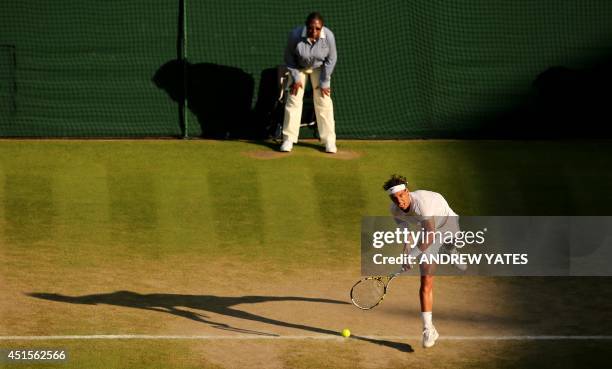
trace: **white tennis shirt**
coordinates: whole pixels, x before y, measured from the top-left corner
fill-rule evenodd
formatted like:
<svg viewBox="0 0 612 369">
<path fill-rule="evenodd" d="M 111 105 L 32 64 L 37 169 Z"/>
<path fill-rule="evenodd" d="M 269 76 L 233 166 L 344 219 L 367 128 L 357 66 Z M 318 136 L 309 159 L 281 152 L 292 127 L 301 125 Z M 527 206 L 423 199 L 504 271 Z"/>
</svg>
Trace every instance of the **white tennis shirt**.
<svg viewBox="0 0 612 369">
<path fill-rule="evenodd" d="M 425 220 L 433 218 L 435 222 L 435 226 L 438 230 L 446 226 L 450 217 L 455 217 L 451 223 L 456 223 L 458 215 L 454 212 L 441 194 L 435 192 L 423 190 L 418 190 L 410 193 L 411 203 L 408 212 L 404 212 L 394 203 L 391 204 L 390 209 L 392 215 L 398 224 L 407 223 L 415 224 L 420 223 Z"/>
</svg>

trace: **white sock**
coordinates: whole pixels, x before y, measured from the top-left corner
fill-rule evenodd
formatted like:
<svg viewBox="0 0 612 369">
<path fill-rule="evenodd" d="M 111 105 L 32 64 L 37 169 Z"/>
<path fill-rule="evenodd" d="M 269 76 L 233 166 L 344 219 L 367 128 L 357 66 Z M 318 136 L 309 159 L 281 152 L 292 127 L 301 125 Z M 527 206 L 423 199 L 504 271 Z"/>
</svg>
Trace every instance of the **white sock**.
<svg viewBox="0 0 612 369">
<path fill-rule="evenodd" d="M 422 312 L 422 316 L 423 324 L 424 329 L 431 328 L 433 324 L 432 323 L 432 312 Z"/>
</svg>

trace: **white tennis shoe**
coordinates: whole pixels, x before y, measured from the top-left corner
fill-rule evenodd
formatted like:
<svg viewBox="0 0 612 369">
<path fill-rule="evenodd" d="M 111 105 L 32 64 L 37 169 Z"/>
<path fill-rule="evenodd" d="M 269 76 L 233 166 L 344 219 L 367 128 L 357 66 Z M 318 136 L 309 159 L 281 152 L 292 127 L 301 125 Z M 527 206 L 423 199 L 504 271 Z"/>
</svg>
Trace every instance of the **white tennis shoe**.
<svg viewBox="0 0 612 369">
<path fill-rule="evenodd" d="M 332 143 L 328 142 L 325 146 L 325 151 L 328 153 L 332 153 L 332 154 L 337 152 L 337 148 L 335 144 L 336 143 Z"/>
<path fill-rule="evenodd" d="M 293 147 L 293 142 L 289 140 L 284 140 L 281 145 L 280 150 L 282 152 L 291 152 Z"/>
<path fill-rule="evenodd" d="M 433 347 L 435 343 L 439 336 L 439 335 L 435 327 L 432 324 L 432 326 L 423 330 L 423 346 L 424 348 L 428 348 Z"/>
</svg>

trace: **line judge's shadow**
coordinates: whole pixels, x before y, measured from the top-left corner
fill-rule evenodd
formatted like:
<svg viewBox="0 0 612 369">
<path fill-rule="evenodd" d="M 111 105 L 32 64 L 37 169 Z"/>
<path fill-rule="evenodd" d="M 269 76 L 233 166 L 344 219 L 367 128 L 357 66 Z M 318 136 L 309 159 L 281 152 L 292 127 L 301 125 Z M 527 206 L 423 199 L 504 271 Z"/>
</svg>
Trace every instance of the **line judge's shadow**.
<svg viewBox="0 0 612 369">
<path fill-rule="evenodd" d="M 234 305 L 279 301 L 294 301 L 337 304 L 348 304 L 347 302 L 329 299 L 301 297 L 295 296 L 253 296 L 225 297 L 209 295 L 155 294 L 141 294 L 129 291 L 117 291 L 112 293 L 96 294 L 77 296 L 71 296 L 49 293 L 28 293 L 27 296 L 53 301 L 77 304 L 95 305 L 102 304 L 127 307 L 162 312 L 209 324 L 214 328 L 242 333 L 267 336 L 277 336 L 279 335 L 234 327 L 227 324 L 213 321 L 204 314 L 181 309 L 182 308 L 193 309 L 253 321 L 279 326 L 298 329 L 316 333 L 338 336 L 338 332 L 328 329 L 287 322 L 265 317 L 236 309 Z M 352 338 L 396 349 L 405 352 L 413 352 L 412 347 L 408 344 L 352 335 Z"/>
<path fill-rule="evenodd" d="M 188 118 L 183 115 L 183 108 L 187 107 L 197 119 L 201 136 L 207 138 L 221 139 L 234 138 L 251 138 L 258 137 L 257 126 L 252 123 L 251 101 L 253 96 L 254 80 L 252 76 L 239 68 L 224 65 L 209 63 L 199 63 L 193 64 L 183 60 L 174 59 L 167 62 L 159 68 L 151 79 L 157 87 L 165 91 L 172 100 L 179 105 L 179 120 L 183 121 Z M 184 126 L 180 128 L 184 131 L 189 129 Z"/>
</svg>

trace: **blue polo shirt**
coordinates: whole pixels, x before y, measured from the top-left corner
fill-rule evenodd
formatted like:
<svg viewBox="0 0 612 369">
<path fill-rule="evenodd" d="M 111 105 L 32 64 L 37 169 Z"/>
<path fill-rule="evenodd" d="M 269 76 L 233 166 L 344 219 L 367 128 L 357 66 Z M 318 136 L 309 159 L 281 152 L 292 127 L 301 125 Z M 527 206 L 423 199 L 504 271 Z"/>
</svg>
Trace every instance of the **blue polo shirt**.
<svg viewBox="0 0 612 369">
<path fill-rule="evenodd" d="M 321 68 L 320 81 L 320 87 L 325 88 L 330 87 L 331 76 L 335 67 L 337 59 L 336 46 L 335 38 L 331 30 L 324 26 L 321 32 L 320 38 L 316 42 L 312 43 L 308 40 L 305 26 L 301 26 L 296 28 L 290 32 L 284 58 L 288 69 L 294 81 L 300 81 L 299 73 L 299 69 L 314 68 Z"/>
</svg>

